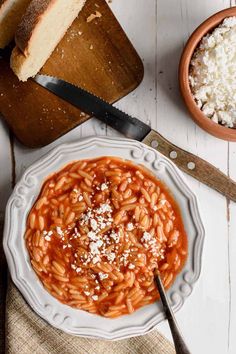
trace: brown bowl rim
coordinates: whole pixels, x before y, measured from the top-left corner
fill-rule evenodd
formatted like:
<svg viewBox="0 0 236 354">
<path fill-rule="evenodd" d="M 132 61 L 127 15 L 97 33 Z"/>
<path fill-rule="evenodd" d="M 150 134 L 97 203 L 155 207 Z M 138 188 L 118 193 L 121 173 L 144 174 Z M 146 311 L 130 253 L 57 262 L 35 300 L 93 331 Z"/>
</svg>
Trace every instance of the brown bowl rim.
<svg viewBox="0 0 236 354">
<path fill-rule="evenodd" d="M 236 141 L 236 129 L 228 128 L 214 122 L 210 119 L 206 117 L 202 111 L 198 108 L 192 94 L 189 83 L 189 67 L 192 56 L 201 39 L 209 32 L 219 25 L 226 17 L 236 16 L 236 6 L 222 10 L 216 13 L 204 21 L 192 34 L 188 40 L 185 46 L 180 59 L 179 66 L 179 74 L 178 72 L 180 91 L 184 101 L 190 113 L 193 120 L 204 130 L 218 138 L 229 141 Z"/>
</svg>

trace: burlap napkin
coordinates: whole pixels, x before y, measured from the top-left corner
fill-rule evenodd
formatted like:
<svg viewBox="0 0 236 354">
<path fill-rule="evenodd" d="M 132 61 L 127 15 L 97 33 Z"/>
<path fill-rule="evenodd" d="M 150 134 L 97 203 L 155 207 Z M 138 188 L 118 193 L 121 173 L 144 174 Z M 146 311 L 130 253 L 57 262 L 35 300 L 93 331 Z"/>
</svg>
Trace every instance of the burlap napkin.
<svg viewBox="0 0 236 354">
<path fill-rule="evenodd" d="M 82 338 L 71 336 L 66 334 L 61 331 L 54 328 L 49 325 L 32 311 L 14 285 L 10 282 L 8 289 L 6 307 L 6 337 L 5 341 L 6 349 L 6 354 L 10 353 L 15 354 L 58 354 L 87 354 L 155 354 L 175 354 L 174 349 L 170 342 L 157 332 L 156 330 L 149 334 L 144 336 L 114 342 Z"/>
</svg>

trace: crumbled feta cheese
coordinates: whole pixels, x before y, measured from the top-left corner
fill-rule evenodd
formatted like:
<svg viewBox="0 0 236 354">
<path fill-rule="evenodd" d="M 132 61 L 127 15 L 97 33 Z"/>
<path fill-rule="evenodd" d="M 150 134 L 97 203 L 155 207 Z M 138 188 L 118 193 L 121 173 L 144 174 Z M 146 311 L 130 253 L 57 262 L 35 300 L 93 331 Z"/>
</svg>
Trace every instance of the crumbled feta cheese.
<svg viewBox="0 0 236 354">
<path fill-rule="evenodd" d="M 103 214 L 109 212 L 109 213 L 113 211 L 112 210 L 111 206 L 107 203 L 103 204 L 102 205 L 101 203 L 100 208 L 97 209 L 97 213 L 99 214 Z"/>
<path fill-rule="evenodd" d="M 105 274 L 101 272 L 99 272 L 99 276 L 101 280 L 103 280 L 107 278 L 108 278 L 108 274 Z"/>
<path fill-rule="evenodd" d="M 93 295 L 92 298 L 95 302 L 96 301 L 98 300 L 98 295 Z"/>
<path fill-rule="evenodd" d="M 99 240 L 95 242 L 91 242 L 89 246 L 90 248 L 90 252 L 94 255 L 99 255 L 100 253 L 100 252 L 99 248 L 103 245 L 103 241 L 101 240 Z"/>
<path fill-rule="evenodd" d="M 146 232 L 143 233 L 142 241 L 147 241 L 151 240 L 152 237 L 150 233 Z"/>
<path fill-rule="evenodd" d="M 51 241 L 51 236 L 53 235 L 53 231 L 48 231 L 44 230 L 43 233 L 43 235 L 46 241 Z"/>
<path fill-rule="evenodd" d="M 97 230 L 98 225 L 96 220 L 95 219 L 91 219 L 90 223 L 91 227 L 93 230 Z"/>
<path fill-rule="evenodd" d="M 107 190 L 108 188 L 108 184 L 106 183 L 102 183 L 100 189 L 101 187 L 101 191 Z"/>
<path fill-rule="evenodd" d="M 135 265 L 131 263 L 130 263 L 128 267 L 128 268 L 132 270 L 133 269 L 135 268 Z"/>
<path fill-rule="evenodd" d="M 217 27 L 210 33 L 203 37 L 198 48 L 196 50 L 191 61 L 189 80 L 190 85 L 195 101 L 204 114 L 215 122 L 230 128 L 233 128 L 236 121 L 236 41 L 236 16 L 227 18 Z"/>
<path fill-rule="evenodd" d="M 112 253 L 107 254 L 107 259 L 112 262 L 113 262 L 116 256 L 114 252 L 110 252 Z"/>
<path fill-rule="evenodd" d="M 64 234 L 61 228 L 62 227 L 58 227 L 57 225 L 56 230 L 57 234 L 61 236 L 65 235 Z"/>
<path fill-rule="evenodd" d="M 87 235 L 90 240 L 95 241 L 98 239 L 96 233 L 92 231 L 89 231 Z"/>
<path fill-rule="evenodd" d="M 134 227 L 133 223 L 128 223 L 126 228 L 128 232 L 129 231 L 131 231 L 135 228 Z"/>
<path fill-rule="evenodd" d="M 96 257 L 93 257 L 92 262 L 94 264 L 96 264 L 100 262 L 101 260 L 102 259 L 98 256 L 94 256 Z"/>
<path fill-rule="evenodd" d="M 119 243 L 120 237 L 119 231 L 117 234 L 113 229 L 112 232 L 110 234 L 110 238 L 111 238 L 116 242 L 114 243 Z"/>
</svg>

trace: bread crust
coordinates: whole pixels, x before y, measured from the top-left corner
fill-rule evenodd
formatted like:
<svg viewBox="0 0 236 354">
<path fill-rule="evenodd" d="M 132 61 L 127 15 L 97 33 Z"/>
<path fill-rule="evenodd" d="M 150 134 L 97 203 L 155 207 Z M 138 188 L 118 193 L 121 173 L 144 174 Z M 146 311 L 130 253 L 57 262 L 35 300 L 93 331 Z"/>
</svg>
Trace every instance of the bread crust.
<svg viewBox="0 0 236 354">
<path fill-rule="evenodd" d="M 67 0 L 63 0 L 59 2 L 60 16 L 60 20 L 57 24 L 57 34 L 55 39 L 45 51 L 43 51 L 44 41 L 47 37 L 47 30 L 42 29 L 45 20 L 47 24 L 47 16 L 57 13 L 58 7 L 57 9 L 58 0 L 30 0 L 32 1 L 28 7 L 19 25 L 15 36 L 16 46 L 12 53 L 10 63 L 12 69 L 21 81 L 27 81 L 28 77 L 34 77 L 44 64 L 69 27 L 82 8 L 86 1 L 87 0 L 71 0 L 72 7 L 68 6 Z M 37 36 L 41 36 L 41 30 L 43 35 L 40 46 L 43 47 L 38 49 L 42 51 L 42 53 L 37 51 L 39 45 L 34 45 L 37 41 Z M 66 14 L 68 13 L 67 22 L 63 22 L 64 15 L 63 8 Z M 53 36 L 53 31 L 54 27 L 50 27 L 51 36 Z M 63 26 L 60 28 L 62 22 Z M 56 20 L 52 19 L 51 22 Z M 76 7 L 73 7 L 75 3 Z"/>
<path fill-rule="evenodd" d="M 9 0 L 0 0 L 0 12 L 1 10 L 1 9 L 4 4 L 5 3 Z"/>
<path fill-rule="evenodd" d="M 12 51 L 10 59 L 10 65 L 13 71 L 13 72 L 17 72 L 17 77 L 18 75 L 19 80 L 24 81 L 26 81 L 24 77 L 22 76 L 21 71 L 22 65 L 23 65 L 25 61 L 25 57 L 18 47 L 14 47 L 14 48 Z"/>
<path fill-rule="evenodd" d="M 15 42 L 17 46 L 25 56 L 29 56 L 29 49 L 31 42 L 33 39 L 34 31 L 35 29 L 42 19 L 43 15 L 55 4 L 56 0 L 32 0 L 23 16 L 21 21 L 17 29 L 15 36 Z"/>
<path fill-rule="evenodd" d="M 4 48 L 6 46 L 13 40 L 15 33 L 17 27 L 21 20 L 21 18 L 31 0 L 0 0 L 0 48 Z"/>
</svg>

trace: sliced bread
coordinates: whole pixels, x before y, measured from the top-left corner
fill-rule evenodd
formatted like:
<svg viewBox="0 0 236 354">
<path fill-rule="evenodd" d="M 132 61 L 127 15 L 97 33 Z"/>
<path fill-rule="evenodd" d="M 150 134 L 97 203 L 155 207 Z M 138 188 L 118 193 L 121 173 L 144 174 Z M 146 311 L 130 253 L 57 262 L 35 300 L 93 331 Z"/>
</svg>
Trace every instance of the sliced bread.
<svg viewBox="0 0 236 354">
<path fill-rule="evenodd" d="M 27 81 L 28 78 L 36 75 L 50 56 L 57 45 L 81 10 L 86 0 L 32 0 L 24 15 L 15 35 L 16 46 L 13 51 L 11 57 L 11 68 L 21 81 Z"/>
<path fill-rule="evenodd" d="M 31 0 L 0 0 L 0 48 L 4 48 L 6 46 L 13 40 L 16 30 L 17 27 L 25 11 Z"/>
</svg>

